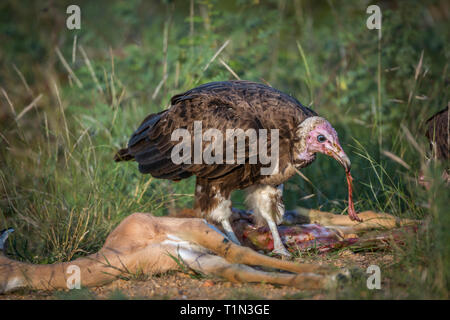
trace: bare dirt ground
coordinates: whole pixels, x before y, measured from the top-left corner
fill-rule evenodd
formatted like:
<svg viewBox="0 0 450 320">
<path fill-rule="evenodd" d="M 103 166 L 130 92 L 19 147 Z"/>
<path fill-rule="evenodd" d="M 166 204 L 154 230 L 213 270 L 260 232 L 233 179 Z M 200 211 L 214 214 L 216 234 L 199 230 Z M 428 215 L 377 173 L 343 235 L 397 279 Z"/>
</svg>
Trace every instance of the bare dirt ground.
<svg viewBox="0 0 450 320">
<path fill-rule="evenodd" d="M 35 291 L 23 290 L 7 295 L 0 295 L 0 299 L 317 299 L 326 298 L 326 292 L 320 291 L 303 291 L 296 288 L 267 284 L 232 283 L 216 278 L 195 278 L 191 275 L 180 272 L 173 272 L 166 274 L 149 277 L 143 280 L 119 280 L 104 286 L 80 290 L 51 292 L 47 291 Z M 365 271 L 369 265 L 374 264 L 385 266 L 393 262 L 393 255 L 388 252 L 371 252 L 355 253 L 348 249 L 337 252 L 322 254 L 306 254 L 295 261 L 322 264 L 331 264 L 337 267 L 358 267 Z"/>
</svg>

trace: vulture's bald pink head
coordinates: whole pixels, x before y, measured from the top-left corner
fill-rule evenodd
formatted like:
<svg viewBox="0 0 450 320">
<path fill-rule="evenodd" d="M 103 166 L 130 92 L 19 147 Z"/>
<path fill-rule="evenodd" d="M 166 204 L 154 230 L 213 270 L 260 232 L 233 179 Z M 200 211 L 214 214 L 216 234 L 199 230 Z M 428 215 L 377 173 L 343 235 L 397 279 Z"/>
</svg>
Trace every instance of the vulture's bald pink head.
<svg viewBox="0 0 450 320">
<path fill-rule="evenodd" d="M 307 161 L 314 157 L 316 153 L 322 153 L 334 158 L 345 168 L 346 172 L 350 171 L 351 163 L 340 144 L 338 136 L 336 131 L 326 119 L 319 117 L 309 117 L 300 124 L 297 133 L 300 139 L 299 151 L 298 156 L 300 160 L 305 160 Z"/>
<path fill-rule="evenodd" d="M 354 206 L 352 195 L 352 177 L 350 173 L 351 163 L 340 144 L 336 131 L 326 119 L 319 117 L 311 117 L 304 120 L 299 126 L 297 130 L 297 134 L 299 138 L 299 142 L 295 147 L 296 160 L 301 162 L 304 161 L 309 162 L 313 160 L 317 152 L 322 153 L 334 158 L 343 166 L 346 172 L 346 176 L 348 187 L 348 213 L 351 220 L 363 221 L 357 216 Z"/>
</svg>

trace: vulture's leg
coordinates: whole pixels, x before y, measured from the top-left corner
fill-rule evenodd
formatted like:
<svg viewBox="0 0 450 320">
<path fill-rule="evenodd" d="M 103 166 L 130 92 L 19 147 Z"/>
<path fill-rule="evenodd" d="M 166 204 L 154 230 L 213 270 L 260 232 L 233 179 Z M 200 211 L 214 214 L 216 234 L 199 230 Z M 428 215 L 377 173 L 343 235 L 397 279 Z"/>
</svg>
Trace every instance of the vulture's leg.
<svg viewBox="0 0 450 320">
<path fill-rule="evenodd" d="M 252 210 L 256 218 L 257 224 L 263 224 L 262 218 L 266 221 L 272 234 L 274 245 L 274 253 L 290 257 L 291 255 L 286 249 L 283 244 L 277 228 L 277 225 L 282 222 L 285 210 L 282 198 L 282 185 L 278 188 L 268 185 L 255 185 L 247 189 L 246 203 L 251 211 Z"/>
<path fill-rule="evenodd" d="M 239 240 L 237 238 L 231 226 L 229 219 L 225 219 L 221 221 L 222 225 L 222 226 L 228 237 L 228 238 L 236 244 L 239 245 L 241 245 Z"/>
<path fill-rule="evenodd" d="M 200 209 L 202 213 L 210 219 L 221 224 L 228 238 L 236 244 L 241 245 L 233 230 L 230 222 L 230 218 L 232 214 L 230 195 L 224 195 L 221 193 L 220 186 L 211 185 L 207 180 L 196 177 L 195 203 L 194 208 Z"/>
<path fill-rule="evenodd" d="M 209 217 L 213 220 L 221 224 L 226 234 L 230 240 L 239 245 L 240 245 L 240 242 L 236 236 L 233 230 L 230 222 L 230 218 L 232 214 L 231 206 L 231 202 L 229 198 L 223 198 L 219 192 L 213 199 L 218 202 L 217 206 L 209 213 Z"/>
</svg>

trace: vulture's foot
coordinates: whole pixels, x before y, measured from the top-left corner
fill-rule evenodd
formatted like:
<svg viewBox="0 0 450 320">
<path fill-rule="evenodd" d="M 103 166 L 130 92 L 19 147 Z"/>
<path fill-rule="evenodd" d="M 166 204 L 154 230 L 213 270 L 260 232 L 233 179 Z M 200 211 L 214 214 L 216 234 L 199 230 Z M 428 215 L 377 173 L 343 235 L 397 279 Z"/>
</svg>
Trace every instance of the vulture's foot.
<svg viewBox="0 0 450 320">
<path fill-rule="evenodd" d="M 240 241 L 239 241 L 234 232 L 228 219 L 224 219 L 222 222 L 222 226 L 226 234 L 227 238 L 233 242 L 238 245 L 241 245 Z"/>
<path fill-rule="evenodd" d="M 287 249 L 283 246 L 282 246 L 278 248 L 273 248 L 275 249 L 271 252 L 274 254 L 281 255 L 282 257 L 291 258 L 292 256 Z"/>
</svg>

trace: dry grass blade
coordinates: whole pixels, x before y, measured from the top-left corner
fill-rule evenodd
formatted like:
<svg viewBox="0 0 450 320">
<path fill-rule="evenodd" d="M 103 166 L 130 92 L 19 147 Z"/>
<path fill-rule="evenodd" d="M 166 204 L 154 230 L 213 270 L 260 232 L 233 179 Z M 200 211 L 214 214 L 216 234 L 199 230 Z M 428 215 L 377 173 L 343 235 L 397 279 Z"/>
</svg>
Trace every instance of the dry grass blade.
<svg viewBox="0 0 450 320">
<path fill-rule="evenodd" d="M 165 75 L 167 74 L 168 64 L 168 42 L 170 23 L 170 17 L 169 20 L 165 22 L 164 26 L 163 39 L 163 75 Z"/>
<path fill-rule="evenodd" d="M 180 62 L 178 61 L 176 62 L 175 73 L 175 88 L 178 88 L 179 83 L 180 69 Z"/>
<path fill-rule="evenodd" d="M 298 174 L 306 181 L 311 184 L 313 183 L 309 180 L 310 179 L 306 177 L 301 171 L 294 167 L 294 169 L 297 173 Z"/>
<path fill-rule="evenodd" d="M 103 90 L 99 83 L 98 79 L 95 74 L 94 70 L 90 61 L 84 49 L 80 44 L 79 47 L 81 54 L 82 54 L 89 71 L 93 80 L 96 85 L 98 90 L 103 94 Z"/>
<path fill-rule="evenodd" d="M 307 83 L 310 93 L 310 95 L 311 105 L 314 100 L 312 84 L 311 75 L 309 68 L 309 66 L 305 55 L 302 47 L 299 41 L 297 41 L 297 47 L 301 56 L 303 62 L 305 67 L 307 79 Z"/>
<path fill-rule="evenodd" d="M 115 75 L 115 70 L 114 57 L 112 49 L 112 47 L 109 47 L 109 50 L 111 62 L 111 73 L 114 78 Z"/>
<path fill-rule="evenodd" d="M 408 100 L 408 106 L 409 106 L 411 102 L 414 95 L 414 91 L 415 91 L 418 78 L 419 77 L 422 66 L 424 51 L 422 50 L 420 58 L 418 63 L 416 67 L 414 81 L 413 86 L 409 93 Z"/>
<path fill-rule="evenodd" d="M 382 153 L 389 158 L 395 162 L 396 162 L 402 166 L 409 170 L 411 169 L 410 164 L 409 166 L 406 162 L 396 155 L 386 150 L 383 150 Z"/>
<path fill-rule="evenodd" d="M 66 133 L 67 143 L 68 144 L 70 143 L 68 126 L 67 121 L 62 103 L 62 101 L 60 97 L 59 90 L 57 85 L 55 81 L 54 83 L 54 86 L 55 92 L 58 102 L 63 119 L 64 124 Z"/>
<path fill-rule="evenodd" d="M 123 88 L 118 100 L 117 101 L 115 107 L 116 107 L 114 113 L 112 121 L 112 126 L 115 123 L 118 111 L 118 108 L 121 103 L 123 98 L 124 98 L 125 94 L 125 88 Z M 112 75 L 111 76 L 112 78 Z"/>
<path fill-rule="evenodd" d="M 18 68 L 17 68 L 15 64 L 13 64 L 13 67 L 16 72 L 19 76 L 27 91 L 30 96 L 33 97 L 33 93 L 28 84 L 25 78 Z"/>
<path fill-rule="evenodd" d="M 114 108 L 117 104 L 116 90 L 114 80 L 114 78 L 112 74 L 110 74 L 110 83 L 111 93 L 112 101 L 112 105 Z"/>
<path fill-rule="evenodd" d="M 234 76 L 237 80 L 241 80 L 240 78 L 232 69 L 223 59 L 219 58 L 219 62 Z"/>
<path fill-rule="evenodd" d="M 63 65 L 74 80 L 79 88 L 83 88 L 83 86 L 81 82 L 70 67 L 58 47 L 56 47 L 55 50 L 57 54 Z"/>
<path fill-rule="evenodd" d="M 261 81 L 265 84 L 270 87 L 271 87 L 273 86 L 269 83 L 271 82 L 269 82 L 263 78 L 260 78 Z"/>
<path fill-rule="evenodd" d="M 303 197 L 299 199 L 300 201 L 309 199 L 314 197 L 316 195 L 314 194 L 310 194 L 308 195 Z"/>
<path fill-rule="evenodd" d="M 390 102 L 402 104 L 404 103 L 404 101 L 400 99 L 389 99 L 388 101 Z"/>
<path fill-rule="evenodd" d="M 1 88 L 1 90 L 11 109 L 11 111 L 14 116 L 16 116 L 16 114 L 14 106 L 8 96 L 5 90 L 3 89 L 5 88 Z"/>
<path fill-rule="evenodd" d="M 190 41 L 191 46 L 192 46 L 194 41 L 193 42 L 194 32 L 194 0 L 191 0 L 190 3 L 190 14 L 189 21 L 190 29 L 189 33 Z"/>
<path fill-rule="evenodd" d="M 224 49 L 227 47 L 231 40 L 229 38 L 217 51 L 206 65 L 202 70 L 203 72 L 207 70 L 210 65 Z"/>
<path fill-rule="evenodd" d="M 76 56 L 77 40 L 77 35 L 75 35 L 74 38 L 72 52 L 72 64 L 74 64 L 76 60 Z"/>
<path fill-rule="evenodd" d="M 418 65 L 416 66 L 415 77 L 416 82 L 417 80 L 421 70 L 423 61 L 424 51 L 422 50 Z"/>
<path fill-rule="evenodd" d="M 152 95 L 152 99 L 154 100 L 158 94 L 163 85 L 167 79 L 168 78 L 168 74 L 165 74 L 162 79 L 157 86 L 153 94 Z"/>
<path fill-rule="evenodd" d="M 42 97 L 42 94 L 38 94 L 40 95 L 34 99 L 31 103 L 20 112 L 17 116 L 15 120 L 17 121 L 23 117 L 27 112 L 31 110 Z"/>
<path fill-rule="evenodd" d="M 311 180 L 304 175 L 301 171 L 294 167 L 294 169 L 298 175 L 299 175 L 313 187 L 317 192 L 319 194 L 325 198 L 325 199 L 329 200 L 327 196 L 317 187 L 313 184 Z"/>
<path fill-rule="evenodd" d="M 408 128 L 402 124 L 401 123 L 401 127 L 407 139 L 416 150 L 420 153 L 422 157 L 425 157 L 425 152 L 419 145 L 412 135 Z"/>
<path fill-rule="evenodd" d="M 8 145 L 8 146 L 12 145 L 10 143 L 4 135 L 0 132 L 0 136 Z"/>
</svg>

